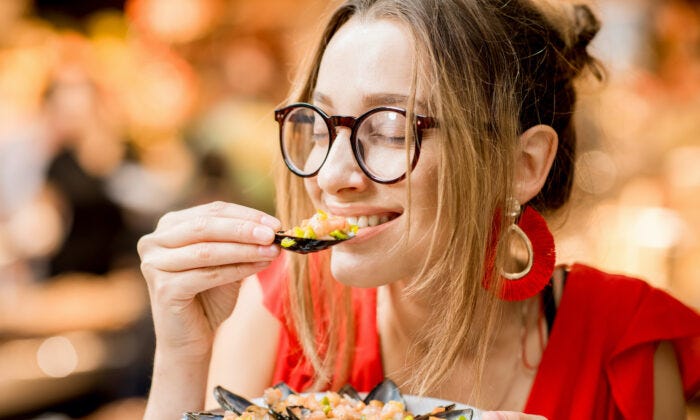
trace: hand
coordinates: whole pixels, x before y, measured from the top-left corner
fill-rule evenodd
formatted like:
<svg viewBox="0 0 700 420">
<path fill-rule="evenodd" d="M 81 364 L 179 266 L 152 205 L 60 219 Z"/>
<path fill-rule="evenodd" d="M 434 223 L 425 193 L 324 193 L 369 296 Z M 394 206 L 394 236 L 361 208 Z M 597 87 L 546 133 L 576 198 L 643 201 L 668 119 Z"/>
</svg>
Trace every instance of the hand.
<svg viewBox="0 0 700 420">
<path fill-rule="evenodd" d="M 547 420 L 545 417 L 537 415 L 533 415 L 515 412 L 509 411 L 490 411 L 486 412 L 483 412 L 481 419 L 484 420 Z"/>
<path fill-rule="evenodd" d="M 138 244 L 138 251 L 141 258 L 141 269 L 148 285 L 158 348 L 184 356 L 199 357 L 210 353 L 214 331 L 222 321 L 230 315 L 235 305 L 241 280 L 265 268 L 281 251 L 273 244 L 274 232 L 281 227 L 279 220 L 260 211 L 229 203 L 215 202 L 208 204 L 166 214 L 161 218 L 155 231 L 141 238 Z"/>
</svg>

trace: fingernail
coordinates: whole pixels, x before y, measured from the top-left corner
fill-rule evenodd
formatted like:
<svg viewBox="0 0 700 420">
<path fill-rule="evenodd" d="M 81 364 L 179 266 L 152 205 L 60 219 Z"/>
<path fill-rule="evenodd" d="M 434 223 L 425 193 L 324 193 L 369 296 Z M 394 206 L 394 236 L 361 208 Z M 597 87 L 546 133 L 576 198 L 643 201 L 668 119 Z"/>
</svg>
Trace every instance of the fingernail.
<svg viewBox="0 0 700 420">
<path fill-rule="evenodd" d="M 259 249 L 259 253 L 261 256 L 270 257 L 275 257 L 279 254 L 280 250 L 279 247 L 273 245 L 271 246 L 260 246 Z"/>
<path fill-rule="evenodd" d="M 255 238 L 261 241 L 267 242 L 271 242 L 274 238 L 274 231 L 268 228 L 258 226 L 253 229 L 253 234 Z"/>
<path fill-rule="evenodd" d="M 268 215 L 264 215 L 261 219 L 261 223 L 266 225 L 273 229 L 278 229 L 281 227 L 281 223 L 278 219 Z"/>
</svg>

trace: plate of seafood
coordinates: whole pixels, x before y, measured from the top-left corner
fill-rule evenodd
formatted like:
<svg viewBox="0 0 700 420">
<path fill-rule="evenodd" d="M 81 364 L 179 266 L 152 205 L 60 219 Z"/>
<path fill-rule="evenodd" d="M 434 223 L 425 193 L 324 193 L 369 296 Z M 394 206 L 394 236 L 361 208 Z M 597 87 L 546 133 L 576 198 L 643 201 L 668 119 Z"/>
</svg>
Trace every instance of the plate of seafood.
<svg viewBox="0 0 700 420">
<path fill-rule="evenodd" d="M 181 420 L 324 420 L 330 418 L 357 420 L 479 420 L 482 414 L 478 409 L 462 404 L 434 398 L 402 395 L 396 385 L 389 379 L 385 379 L 367 394 L 359 393 L 350 385 L 343 386 L 338 392 L 310 393 L 297 393 L 285 384 L 280 383 L 266 390 L 263 397 L 248 400 L 219 386 L 215 388 L 214 395 L 221 408 L 210 412 L 185 412 Z"/>
</svg>

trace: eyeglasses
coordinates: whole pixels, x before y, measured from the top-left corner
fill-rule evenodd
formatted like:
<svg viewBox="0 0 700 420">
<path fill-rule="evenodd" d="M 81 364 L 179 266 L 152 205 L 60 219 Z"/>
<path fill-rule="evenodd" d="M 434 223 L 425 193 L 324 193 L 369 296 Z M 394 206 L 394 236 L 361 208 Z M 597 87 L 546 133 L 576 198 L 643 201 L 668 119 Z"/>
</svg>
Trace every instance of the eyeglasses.
<svg viewBox="0 0 700 420">
<path fill-rule="evenodd" d="M 315 176 L 324 164 L 337 134 L 337 128 L 346 127 L 351 130 L 350 143 L 355 159 L 362 170 L 373 181 L 384 184 L 395 183 L 405 178 L 408 161 L 414 169 L 418 159 L 421 145 L 422 131 L 437 126 L 433 118 L 420 115 L 414 115 L 413 131 L 414 129 L 413 144 L 408 145 L 408 156 L 406 141 L 407 113 L 405 109 L 390 107 L 378 107 L 370 110 L 358 117 L 344 116 L 329 116 L 314 105 L 303 103 L 296 103 L 275 111 L 275 118 L 280 126 L 280 144 L 285 163 L 292 172 L 301 177 Z"/>
</svg>

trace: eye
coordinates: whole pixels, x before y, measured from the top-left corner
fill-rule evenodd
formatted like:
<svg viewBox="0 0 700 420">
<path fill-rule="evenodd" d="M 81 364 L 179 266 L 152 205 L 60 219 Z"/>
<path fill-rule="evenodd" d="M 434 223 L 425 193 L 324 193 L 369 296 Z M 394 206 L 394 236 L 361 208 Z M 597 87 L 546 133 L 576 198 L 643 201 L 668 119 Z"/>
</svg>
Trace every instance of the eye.
<svg viewBox="0 0 700 420">
<path fill-rule="evenodd" d="M 403 147 L 405 143 L 405 117 L 401 114 L 391 111 L 382 111 L 370 116 L 363 124 L 362 131 L 363 138 L 369 145 L 381 147 L 389 147 L 394 148 Z"/>
<path fill-rule="evenodd" d="M 405 143 L 405 136 L 396 136 L 386 135 L 379 133 L 372 133 L 367 139 L 373 146 L 394 147 L 403 147 Z"/>
</svg>

